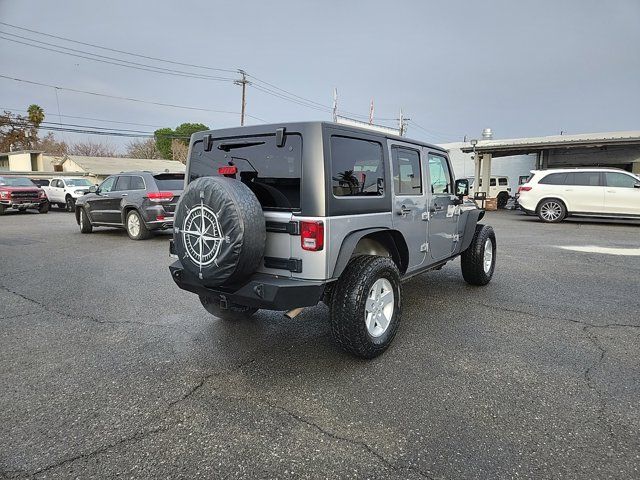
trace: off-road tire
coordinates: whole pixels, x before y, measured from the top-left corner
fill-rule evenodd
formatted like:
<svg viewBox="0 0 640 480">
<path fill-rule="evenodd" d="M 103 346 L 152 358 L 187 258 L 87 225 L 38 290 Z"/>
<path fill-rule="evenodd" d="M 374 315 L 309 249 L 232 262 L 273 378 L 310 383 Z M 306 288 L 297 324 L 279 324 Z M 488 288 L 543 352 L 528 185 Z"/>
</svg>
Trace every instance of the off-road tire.
<svg viewBox="0 0 640 480">
<path fill-rule="evenodd" d="M 6 207 L 4 205 L 0 204 L 0 215 L 4 215 Z"/>
<path fill-rule="evenodd" d="M 474 236 L 469 247 L 461 254 L 461 262 L 462 274 L 465 281 L 471 285 L 482 286 L 489 283 L 495 271 L 497 244 L 495 234 L 492 227 L 481 224 L 477 224 Z M 491 241 L 492 252 L 490 269 L 486 272 L 484 263 L 485 261 L 485 247 L 487 240 Z"/>
<path fill-rule="evenodd" d="M 562 201 L 558 199 L 554 198 L 549 198 L 541 201 L 538 206 L 536 212 L 538 216 L 543 222 L 548 223 L 558 223 L 562 221 L 567 215 L 567 211 L 566 207 Z M 544 213 L 544 209 L 552 209 L 560 214 L 556 217 L 550 217 Z"/>
<path fill-rule="evenodd" d="M 76 202 L 74 198 L 69 195 L 66 197 L 66 201 L 65 206 L 66 211 L 71 212 L 75 211 L 75 204 Z"/>
<path fill-rule="evenodd" d="M 402 308 L 402 290 L 399 270 L 393 261 L 388 257 L 361 255 L 351 260 L 335 285 L 331 294 L 330 321 L 332 335 L 336 342 L 346 351 L 361 358 L 370 359 L 382 354 L 389 346 L 394 338 L 400 323 Z M 365 307 L 370 290 L 375 282 L 381 278 L 386 278 L 392 286 L 394 297 L 394 311 L 390 322 L 385 332 L 380 337 L 375 337 L 370 334 L 365 323 Z"/>
<path fill-rule="evenodd" d="M 223 309 L 218 301 L 205 296 L 199 296 L 202 306 L 211 314 L 218 318 L 228 321 L 236 321 L 249 318 L 259 310 L 257 308 L 234 304 L 229 304 L 227 308 Z"/>
<path fill-rule="evenodd" d="M 130 239 L 135 240 L 144 240 L 149 238 L 152 236 L 152 232 L 147 228 L 143 219 L 139 212 L 133 209 L 127 213 L 125 223 L 125 227 L 128 235 Z M 137 217 L 139 224 L 139 230 L 137 234 L 132 233 L 129 227 L 129 219 L 133 217 L 133 216 Z"/>
<path fill-rule="evenodd" d="M 93 227 L 87 213 L 86 213 L 85 209 L 81 207 L 79 210 L 79 214 L 80 230 L 82 234 L 91 233 L 93 229 Z"/>
<path fill-rule="evenodd" d="M 49 203 L 46 203 L 39 206 L 38 211 L 41 214 L 47 214 L 49 211 Z"/>
<path fill-rule="evenodd" d="M 505 208 L 507 204 L 509 199 L 509 195 L 505 192 L 500 192 L 497 197 L 497 208 L 501 209 Z"/>
</svg>

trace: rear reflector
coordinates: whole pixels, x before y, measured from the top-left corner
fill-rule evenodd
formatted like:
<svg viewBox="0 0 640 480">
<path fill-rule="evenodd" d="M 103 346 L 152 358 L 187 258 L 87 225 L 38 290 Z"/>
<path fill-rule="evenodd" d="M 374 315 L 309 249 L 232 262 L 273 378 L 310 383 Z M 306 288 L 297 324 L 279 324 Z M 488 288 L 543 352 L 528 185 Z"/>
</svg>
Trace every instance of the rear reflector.
<svg viewBox="0 0 640 480">
<path fill-rule="evenodd" d="M 302 249 L 310 251 L 319 251 L 323 249 L 324 241 L 324 227 L 323 222 L 319 221 L 307 222 L 303 221 L 301 224 L 301 245 Z"/>
<path fill-rule="evenodd" d="M 171 201 L 174 197 L 174 196 L 173 192 L 161 191 L 157 192 L 148 192 L 146 196 L 148 199 L 154 202 L 164 202 Z"/>
<path fill-rule="evenodd" d="M 518 189 L 518 193 L 532 190 L 532 187 L 530 186 L 520 186 Z"/>
<path fill-rule="evenodd" d="M 222 167 L 219 167 L 218 172 L 221 175 L 235 175 L 237 172 L 237 167 L 235 166 L 226 166 Z"/>
</svg>

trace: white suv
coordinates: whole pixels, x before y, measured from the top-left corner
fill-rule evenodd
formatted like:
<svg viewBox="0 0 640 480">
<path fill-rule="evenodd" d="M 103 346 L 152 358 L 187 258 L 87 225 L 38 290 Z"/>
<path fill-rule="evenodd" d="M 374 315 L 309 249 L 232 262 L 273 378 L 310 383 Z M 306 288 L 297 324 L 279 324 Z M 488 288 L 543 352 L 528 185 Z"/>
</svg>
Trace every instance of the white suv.
<svg viewBox="0 0 640 480">
<path fill-rule="evenodd" d="M 518 203 L 521 209 L 529 214 L 537 214 L 543 222 L 561 222 L 567 215 L 605 217 L 628 218 L 640 219 L 640 177 L 620 169 L 610 168 L 575 168 L 531 171 L 532 175 L 527 182 L 518 188 Z"/>
<path fill-rule="evenodd" d="M 506 206 L 511 195 L 511 189 L 509 177 L 503 176 L 491 176 L 488 197 L 497 198 L 497 208 L 503 208 Z M 470 195 L 473 196 L 474 192 L 475 180 L 473 176 L 468 177 L 470 184 Z M 480 178 L 479 183 L 480 187 L 480 191 L 485 191 L 482 187 L 482 178 Z"/>
</svg>

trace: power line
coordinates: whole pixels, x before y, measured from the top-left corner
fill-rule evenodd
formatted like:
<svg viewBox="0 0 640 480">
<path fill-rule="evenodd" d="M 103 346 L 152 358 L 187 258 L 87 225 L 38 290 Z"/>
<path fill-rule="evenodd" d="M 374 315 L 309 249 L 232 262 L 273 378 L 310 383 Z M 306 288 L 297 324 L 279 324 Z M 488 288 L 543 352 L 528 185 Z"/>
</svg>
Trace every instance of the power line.
<svg viewBox="0 0 640 480">
<path fill-rule="evenodd" d="M 64 87 L 28 80 L 18 78 L 0 74 L 0 78 L 12 80 L 17 82 L 46 87 L 69 92 L 85 94 L 95 96 L 115 99 L 167 107 L 206 112 L 239 115 L 239 112 L 218 110 L 209 109 L 198 107 L 186 106 L 145 100 L 129 97 L 118 96 L 96 92 L 92 92 L 83 90 Z M 246 116 L 263 122 L 267 121 L 258 117 L 247 114 Z"/>
<path fill-rule="evenodd" d="M 151 56 L 144 55 L 106 47 L 98 45 L 71 39 L 66 37 L 58 36 L 18 26 L 3 22 L 0 22 L 0 25 L 8 26 L 15 29 L 22 30 L 48 37 L 69 42 L 104 50 L 136 57 L 163 62 L 171 64 L 203 69 L 214 71 L 219 71 L 223 72 L 236 73 L 236 70 L 211 67 L 174 61 Z"/>
<path fill-rule="evenodd" d="M 0 31 L 0 39 L 36 48 L 61 54 L 107 64 L 144 71 L 182 77 L 216 81 L 221 81 L 232 82 L 233 78 L 221 77 L 217 77 L 208 75 L 198 74 L 148 65 L 96 54 L 66 47 L 50 44 L 29 38 L 7 33 Z M 5 35 L 10 35 L 27 40 L 30 42 L 40 43 L 41 45 L 31 43 L 6 37 Z M 59 49 L 70 50 L 65 51 Z"/>
<path fill-rule="evenodd" d="M 448 133 L 440 132 L 432 130 L 427 129 L 418 124 L 414 121 L 409 119 L 409 123 L 425 132 L 434 137 L 438 137 L 446 141 L 450 141 L 452 137 L 453 138 L 455 138 L 458 136 Z"/>
<path fill-rule="evenodd" d="M 162 126 L 158 125 L 130 122 L 111 120 L 82 116 L 60 115 L 61 117 L 75 119 L 88 120 L 106 123 L 111 123 L 129 125 L 139 126 L 143 126 L 155 128 L 165 128 Z M 6 107 L 0 107 L 0 110 L 12 112 L 18 112 L 27 113 L 28 111 L 23 109 L 19 109 Z"/>
</svg>

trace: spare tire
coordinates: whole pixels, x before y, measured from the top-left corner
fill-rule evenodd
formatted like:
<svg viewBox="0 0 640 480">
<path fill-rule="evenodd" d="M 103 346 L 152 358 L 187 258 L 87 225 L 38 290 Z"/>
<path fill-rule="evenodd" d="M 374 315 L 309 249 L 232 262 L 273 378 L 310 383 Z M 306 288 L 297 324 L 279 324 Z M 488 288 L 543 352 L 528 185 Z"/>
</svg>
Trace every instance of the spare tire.
<svg viewBox="0 0 640 480">
<path fill-rule="evenodd" d="M 185 269 L 200 279 L 205 286 L 215 286 L 238 283 L 250 276 L 258 268 L 263 257 L 266 239 L 265 219 L 259 201 L 250 189 L 240 181 L 225 177 L 201 177 L 188 185 L 177 204 L 174 220 L 174 241 L 175 251 Z"/>
</svg>

